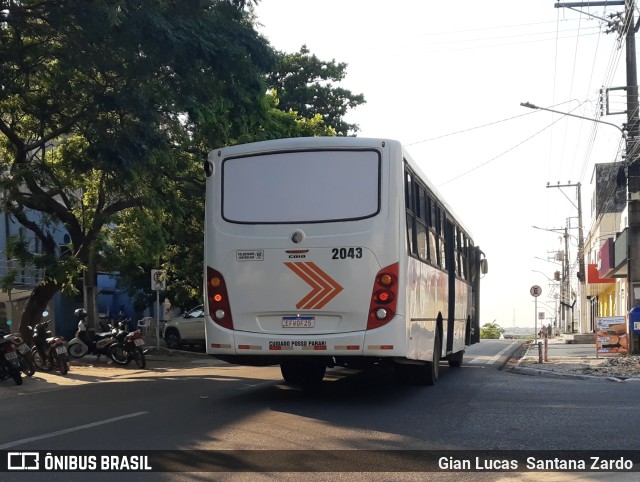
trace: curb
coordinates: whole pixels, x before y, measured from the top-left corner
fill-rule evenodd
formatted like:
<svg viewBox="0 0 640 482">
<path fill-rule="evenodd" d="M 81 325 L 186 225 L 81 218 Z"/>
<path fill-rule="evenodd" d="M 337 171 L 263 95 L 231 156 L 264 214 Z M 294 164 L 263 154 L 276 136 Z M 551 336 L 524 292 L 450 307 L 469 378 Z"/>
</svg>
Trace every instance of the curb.
<svg viewBox="0 0 640 482">
<path fill-rule="evenodd" d="M 582 374 L 563 372 L 554 371 L 550 369 L 525 367 L 521 367 L 520 364 L 525 357 L 529 347 L 527 345 L 523 345 L 524 350 L 517 353 L 518 358 L 514 366 L 509 367 L 509 371 L 517 374 L 550 378 L 562 379 L 591 380 L 606 380 L 619 383 L 626 382 L 640 382 L 640 378 L 636 377 L 632 377 L 626 378 L 610 376 L 601 376 Z"/>
<path fill-rule="evenodd" d="M 512 370 L 514 373 L 531 376 L 536 376 L 550 378 L 565 378 L 585 380 L 604 380 L 621 383 L 626 382 L 640 382 L 640 378 L 636 377 L 623 378 L 610 376 L 600 376 L 580 374 L 559 372 L 549 370 L 516 366 Z"/>
<path fill-rule="evenodd" d="M 520 367 L 519 364 L 522 359 L 520 359 L 517 366 L 511 369 L 514 373 L 531 376 L 536 376 L 550 378 L 567 378 L 584 380 L 591 379 L 606 379 L 614 381 L 625 381 L 612 377 L 600 377 L 591 375 L 587 375 L 571 373 L 556 372 L 551 370 L 524 367 Z"/>
</svg>

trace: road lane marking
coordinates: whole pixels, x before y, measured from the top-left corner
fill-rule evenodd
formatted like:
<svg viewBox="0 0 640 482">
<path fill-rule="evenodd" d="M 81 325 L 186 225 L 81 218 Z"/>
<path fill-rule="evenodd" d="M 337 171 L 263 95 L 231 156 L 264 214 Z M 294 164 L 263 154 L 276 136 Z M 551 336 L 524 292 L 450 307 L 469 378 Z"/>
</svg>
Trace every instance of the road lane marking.
<svg viewBox="0 0 640 482">
<path fill-rule="evenodd" d="M 497 361 L 501 356 L 513 346 L 520 342 L 513 342 L 498 353 L 493 356 L 477 356 L 468 363 L 473 364 L 480 364 L 491 365 Z"/>
<path fill-rule="evenodd" d="M 107 419 L 61 430 L 23 439 L 18 440 L 1 445 L 0 446 L 0 450 L 5 449 L 12 448 L 16 446 L 35 441 L 37 441 L 62 435 L 73 432 L 96 427 L 102 425 L 147 414 L 150 412 L 142 411 Z"/>
</svg>

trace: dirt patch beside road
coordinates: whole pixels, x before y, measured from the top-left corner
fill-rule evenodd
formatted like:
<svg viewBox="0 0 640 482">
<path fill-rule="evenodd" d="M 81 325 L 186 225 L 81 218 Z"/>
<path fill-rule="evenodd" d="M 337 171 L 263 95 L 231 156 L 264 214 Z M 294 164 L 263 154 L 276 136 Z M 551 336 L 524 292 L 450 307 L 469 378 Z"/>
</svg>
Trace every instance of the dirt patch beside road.
<svg viewBox="0 0 640 482">
<path fill-rule="evenodd" d="M 624 379 L 635 378 L 640 378 L 640 356 L 636 355 L 632 356 L 606 357 L 595 358 L 597 357 L 578 358 L 574 357 L 550 357 L 547 362 L 539 363 L 538 358 L 530 357 L 526 357 L 521 360 L 518 366 L 522 368 L 533 368 L 543 370 L 547 370 L 556 373 L 597 376 L 600 377 L 611 377 Z"/>
</svg>

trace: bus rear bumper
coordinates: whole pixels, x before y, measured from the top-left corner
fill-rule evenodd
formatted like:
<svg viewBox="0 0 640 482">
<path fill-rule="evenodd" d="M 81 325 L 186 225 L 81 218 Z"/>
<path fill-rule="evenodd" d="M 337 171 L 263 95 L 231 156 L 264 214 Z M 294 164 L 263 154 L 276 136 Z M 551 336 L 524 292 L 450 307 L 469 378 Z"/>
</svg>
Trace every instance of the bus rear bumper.
<svg viewBox="0 0 640 482">
<path fill-rule="evenodd" d="M 366 357 L 389 358 L 406 356 L 406 334 L 404 330 L 404 317 L 397 317 L 402 318 L 374 330 L 334 334 L 313 334 L 301 332 L 297 334 L 269 334 L 232 331 L 207 321 L 207 353 L 214 356 L 225 355 L 235 355 L 241 358 L 245 356 L 253 357 L 260 356 L 299 356 Z"/>
</svg>

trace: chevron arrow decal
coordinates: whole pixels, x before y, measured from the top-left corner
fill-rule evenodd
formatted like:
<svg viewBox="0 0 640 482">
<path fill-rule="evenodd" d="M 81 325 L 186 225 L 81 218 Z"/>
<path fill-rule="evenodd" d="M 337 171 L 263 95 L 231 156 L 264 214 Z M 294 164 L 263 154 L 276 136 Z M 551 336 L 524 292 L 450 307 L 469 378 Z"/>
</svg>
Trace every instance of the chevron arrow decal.
<svg viewBox="0 0 640 482">
<path fill-rule="evenodd" d="M 301 309 L 320 309 L 323 307 L 343 290 L 343 287 L 334 280 L 313 262 L 285 262 L 284 264 L 307 283 L 312 288 L 310 292 L 296 304 L 296 308 Z"/>
</svg>

